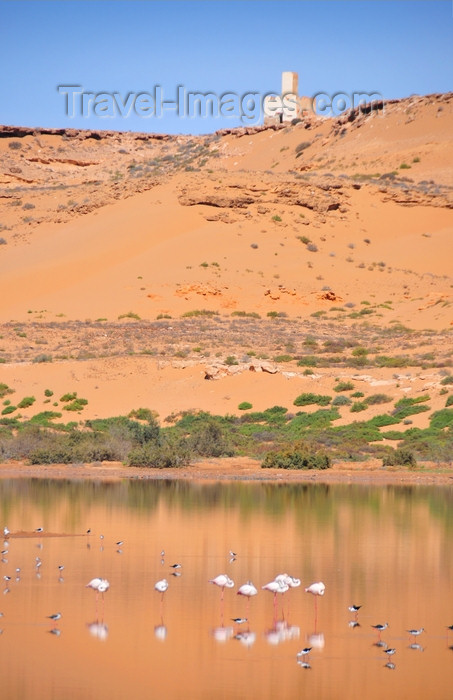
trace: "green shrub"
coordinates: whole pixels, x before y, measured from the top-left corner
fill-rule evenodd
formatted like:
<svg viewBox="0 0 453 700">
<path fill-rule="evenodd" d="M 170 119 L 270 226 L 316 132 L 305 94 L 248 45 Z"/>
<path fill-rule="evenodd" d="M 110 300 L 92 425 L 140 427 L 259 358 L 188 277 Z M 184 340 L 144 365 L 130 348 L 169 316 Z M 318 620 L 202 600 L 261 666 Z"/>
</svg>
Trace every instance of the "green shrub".
<svg viewBox="0 0 453 700">
<path fill-rule="evenodd" d="M 326 406 L 332 401 L 332 397 L 325 395 L 320 395 L 312 393 L 303 393 L 296 397 L 296 399 L 292 402 L 296 406 L 312 405 L 314 404 L 322 406 Z"/>
<path fill-rule="evenodd" d="M 447 407 L 453 405 L 453 394 L 450 394 L 447 398 L 445 406 Z"/>
<path fill-rule="evenodd" d="M 164 441 L 161 445 L 149 443 L 134 448 L 128 455 L 127 462 L 129 466 L 156 468 L 160 469 L 165 468 L 177 468 L 187 466 L 190 462 L 190 454 L 184 441 Z"/>
<path fill-rule="evenodd" d="M 321 453 L 310 453 L 302 449 L 289 449 L 273 452 L 269 452 L 266 456 L 261 465 L 262 468 L 299 469 L 309 470 L 314 469 L 328 469 L 331 465 L 330 459 L 327 454 Z"/>
<path fill-rule="evenodd" d="M 373 394 L 367 397 L 366 401 L 368 405 L 376 405 L 381 404 L 388 403 L 392 401 L 392 397 L 382 393 L 377 393 L 379 394 Z"/>
<path fill-rule="evenodd" d="M 452 376 L 451 374 L 446 376 L 441 380 L 440 384 L 444 386 L 447 385 L 453 384 L 453 374 Z"/>
<path fill-rule="evenodd" d="M 15 393 L 14 392 L 14 390 L 10 388 L 7 384 L 3 383 L 0 383 L 0 399 L 9 394 Z"/>
<path fill-rule="evenodd" d="M 360 412 L 365 410 L 368 408 L 368 404 L 364 402 L 361 402 L 357 401 L 352 404 L 350 411 L 354 413 L 356 412 Z"/>
<path fill-rule="evenodd" d="M 277 363 L 283 363 L 292 361 L 293 357 L 291 355 L 285 354 L 281 354 L 283 355 L 278 355 L 273 357 L 273 361 Z"/>
<path fill-rule="evenodd" d="M 53 394 L 54 392 L 49 389 L 47 389 L 44 391 L 44 395 L 47 397 L 49 397 L 53 396 Z"/>
<path fill-rule="evenodd" d="M 438 411 L 434 412 L 430 418 L 430 427 L 441 430 L 448 426 L 451 426 L 453 422 L 453 410 L 444 408 Z"/>
<path fill-rule="evenodd" d="M 402 420 L 410 415 L 416 414 L 430 410 L 429 407 L 421 404 L 430 399 L 429 395 L 426 394 L 422 396 L 413 398 L 405 397 L 396 402 L 393 414 L 400 420 Z"/>
<path fill-rule="evenodd" d="M 74 412 L 83 410 L 84 406 L 88 405 L 88 400 L 83 398 L 75 398 L 74 400 L 66 404 L 63 408 L 63 410 L 71 411 L 75 411 Z"/>
<path fill-rule="evenodd" d="M 417 463 L 414 453 L 410 450 L 405 448 L 400 448 L 391 452 L 383 458 L 383 466 L 402 466 L 415 467 Z"/>
<path fill-rule="evenodd" d="M 227 356 L 225 360 L 225 364 L 229 366 L 237 365 L 239 364 L 237 358 L 234 356 Z"/>
<path fill-rule="evenodd" d="M 410 362 L 409 358 L 405 356 L 398 356 L 392 357 L 383 355 L 381 356 L 376 356 L 374 361 L 377 367 L 400 368 L 407 367 Z"/>
<path fill-rule="evenodd" d="M 353 349 L 351 353 L 353 357 L 363 357 L 367 355 L 368 354 L 368 350 L 364 347 L 360 346 L 358 346 Z"/>
<path fill-rule="evenodd" d="M 61 396 L 59 400 L 61 401 L 59 402 L 67 402 L 72 401 L 77 398 L 77 392 L 73 392 L 71 393 L 67 393 Z"/>
<path fill-rule="evenodd" d="M 33 360 L 33 363 L 39 363 L 52 362 L 52 355 L 41 353 L 42 354 L 38 354 Z"/>
<path fill-rule="evenodd" d="M 298 366 L 312 367 L 316 367 L 319 363 L 319 359 L 316 357 L 312 355 L 308 355 L 299 359 L 297 363 Z"/>
<path fill-rule="evenodd" d="M 352 391 L 354 388 L 354 384 L 350 381 L 341 381 L 332 389 L 337 392 Z"/>
<path fill-rule="evenodd" d="M 18 408 L 27 408 L 33 405 L 33 403 L 37 400 L 32 396 L 27 396 L 29 397 L 24 397 L 18 404 Z"/>
<path fill-rule="evenodd" d="M 341 406 L 350 405 L 352 402 L 350 398 L 344 395 L 339 395 L 334 398 L 332 402 L 332 406 Z"/>
<path fill-rule="evenodd" d="M 239 403 L 238 408 L 240 410 L 249 410 L 254 407 L 253 406 L 252 404 L 246 401 Z"/>
<path fill-rule="evenodd" d="M 60 412 L 50 411 L 43 411 L 31 417 L 29 421 L 30 424 L 35 424 L 45 426 L 53 425 L 49 422 L 54 419 L 63 417 Z"/>
<path fill-rule="evenodd" d="M 17 410 L 17 407 L 12 405 L 8 405 L 2 410 L 1 415 L 7 415 Z"/>
<path fill-rule="evenodd" d="M 193 431 L 188 440 L 188 447 L 195 456 L 212 457 L 230 456 L 234 455 L 234 449 L 229 434 L 214 418 L 210 418 L 200 423 Z"/>
<path fill-rule="evenodd" d="M 128 418 L 133 419 L 144 421 L 151 423 L 155 422 L 155 413 L 148 408 L 140 408 L 132 410 L 128 415 Z"/>
</svg>

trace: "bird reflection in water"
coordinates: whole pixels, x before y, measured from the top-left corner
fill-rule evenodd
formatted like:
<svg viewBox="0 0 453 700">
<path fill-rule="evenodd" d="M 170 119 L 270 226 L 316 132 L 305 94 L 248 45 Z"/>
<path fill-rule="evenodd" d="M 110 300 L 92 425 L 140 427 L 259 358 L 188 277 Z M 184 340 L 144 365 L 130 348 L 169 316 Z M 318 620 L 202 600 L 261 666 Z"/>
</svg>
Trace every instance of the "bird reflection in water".
<svg viewBox="0 0 453 700">
<path fill-rule="evenodd" d="M 300 628 L 294 625 L 290 625 L 286 620 L 283 619 L 278 621 L 274 621 L 273 627 L 265 632 L 264 634 L 269 644 L 274 646 L 283 642 L 299 638 L 300 634 Z"/>
<path fill-rule="evenodd" d="M 161 620 L 161 624 L 155 626 L 154 629 L 154 634 L 156 638 L 160 641 L 165 641 L 167 637 L 167 628 L 163 622 L 163 620 Z"/>
<path fill-rule="evenodd" d="M 108 638 L 108 626 L 102 622 L 96 621 L 91 623 L 87 623 L 87 627 L 91 635 L 97 639 L 104 641 Z"/>
<path fill-rule="evenodd" d="M 232 626 L 225 627 L 222 625 L 213 629 L 212 629 L 211 633 L 215 641 L 223 643 L 231 639 L 234 635 L 234 630 Z"/>
<path fill-rule="evenodd" d="M 244 646 L 249 647 L 253 645 L 255 643 L 256 639 L 256 633 L 249 631 L 244 631 L 246 632 L 241 632 L 235 635 L 233 639 L 240 641 Z"/>
<path fill-rule="evenodd" d="M 308 636 L 307 640 L 312 649 L 322 650 L 325 646 L 325 638 L 323 633 L 316 632 Z"/>
</svg>

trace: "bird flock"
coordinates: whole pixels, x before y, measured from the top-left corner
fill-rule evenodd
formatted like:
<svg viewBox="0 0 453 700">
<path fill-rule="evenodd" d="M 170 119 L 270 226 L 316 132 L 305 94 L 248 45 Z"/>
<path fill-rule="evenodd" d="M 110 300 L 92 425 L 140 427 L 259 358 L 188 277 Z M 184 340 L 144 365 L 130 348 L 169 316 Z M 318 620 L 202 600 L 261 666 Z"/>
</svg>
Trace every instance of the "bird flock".
<svg viewBox="0 0 453 700">
<path fill-rule="evenodd" d="M 215 629 L 214 636 L 219 641 L 224 641 L 232 636 L 248 646 L 254 643 L 256 635 L 248 627 L 246 631 L 241 630 L 249 622 L 250 602 L 260 592 L 250 579 L 238 587 L 236 594 L 246 599 L 246 615 L 231 618 L 235 628 L 225 627 L 223 619 L 223 607 L 225 590 L 235 588 L 235 582 L 225 573 L 221 573 L 207 581 L 220 589 L 221 615 L 221 627 Z M 261 590 L 270 592 L 273 597 L 273 628 L 267 635 L 269 642 L 274 643 L 298 636 L 299 628 L 289 626 L 282 611 L 283 619 L 277 621 L 278 597 L 301 586 L 301 580 L 286 573 L 280 573 L 272 580 L 261 586 Z M 323 635 L 317 633 L 318 599 L 324 596 L 327 587 L 321 580 L 304 587 L 304 591 L 314 597 L 314 633 L 309 639 L 313 645 L 302 648 L 296 655 L 297 664 L 306 669 L 311 669 L 310 654 L 314 646 L 320 648 L 324 646 Z M 101 639 L 106 639 L 108 635 L 108 627 L 103 623 L 104 596 L 110 587 L 110 583 L 106 578 L 94 577 L 84 586 L 95 591 L 96 621 L 88 625 L 91 634 Z M 390 669 L 396 668 L 392 658 L 398 650 L 388 645 L 382 638 L 382 634 L 390 627 L 389 622 L 370 625 L 378 635 L 374 645 L 382 650 L 387 658 L 386 667 Z M 425 631 L 424 627 L 405 630 L 409 637 L 409 649 L 423 651 L 423 647 L 416 641 Z M 55 612 L 46 616 L 52 627 L 48 630 L 57 637 L 62 633 L 58 624 L 63 616 L 61 612 Z M 1 562 L 8 565 L 10 531 L 6 525 L 3 529 L 3 549 L 1 553 Z M 154 586 L 155 591 L 160 594 L 161 612 L 164 601 L 164 597 L 170 586 L 167 577 L 157 580 Z M 10 592 L 12 582 L 19 583 L 21 579 L 21 569 L 16 567 L 14 577 L 8 574 L 2 575 L 5 583 L 4 595 Z M 350 604 L 347 610 L 354 615 L 348 624 L 352 628 L 360 627 L 359 616 L 362 605 Z M 169 566 L 171 576 L 177 577 L 181 576 L 182 565 L 178 562 Z M 155 628 L 156 638 L 165 639 L 166 629 L 163 623 Z M 42 560 L 37 555 L 34 562 L 35 575 L 40 579 Z M 57 567 L 59 582 L 63 582 L 64 565 L 60 563 Z M 237 553 L 229 550 L 230 563 L 236 561 Z M 100 621 L 98 612 L 99 596 L 102 602 L 102 617 Z M 115 544 L 119 553 L 125 541 L 119 540 Z M 161 564 L 165 565 L 165 549 L 160 552 Z M 449 633 L 453 631 L 453 624 L 446 627 L 448 640 Z M 43 533 L 43 527 L 35 528 L 34 534 Z M 86 531 L 87 538 L 91 535 L 91 528 Z M 102 551 L 104 535 L 100 535 Z M 0 611 L 0 619 L 5 615 Z M 453 650 L 453 646 L 448 647 Z"/>
</svg>

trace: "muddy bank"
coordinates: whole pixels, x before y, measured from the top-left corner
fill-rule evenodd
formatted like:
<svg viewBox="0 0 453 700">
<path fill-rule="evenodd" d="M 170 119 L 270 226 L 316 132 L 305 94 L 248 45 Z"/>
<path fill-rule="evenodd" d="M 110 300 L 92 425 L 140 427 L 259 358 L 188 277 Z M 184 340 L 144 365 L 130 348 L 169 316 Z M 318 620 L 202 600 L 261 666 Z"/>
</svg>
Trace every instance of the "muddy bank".
<svg viewBox="0 0 453 700">
<path fill-rule="evenodd" d="M 247 458 L 232 457 L 234 458 L 208 459 L 183 468 L 161 469 L 126 467 L 120 463 L 104 463 L 73 465 L 29 465 L 17 462 L 12 462 L 0 465 L 0 478 L 53 478 L 107 480 L 138 479 L 166 479 L 212 481 L 248 481 L 290 483 L 314 482 L 319 483 L 360 483 L 374 485 L 403 484 L 453 486 L 453 468 L 449 465 L 442 465 L 427 463 L 410 470 L 405 468 L 383 467 L 380 460 L 352 463 L 336 463 L 328 470 L 295 471 L 276 469 L 263 469 L 258 461 Z"/>
</svg>

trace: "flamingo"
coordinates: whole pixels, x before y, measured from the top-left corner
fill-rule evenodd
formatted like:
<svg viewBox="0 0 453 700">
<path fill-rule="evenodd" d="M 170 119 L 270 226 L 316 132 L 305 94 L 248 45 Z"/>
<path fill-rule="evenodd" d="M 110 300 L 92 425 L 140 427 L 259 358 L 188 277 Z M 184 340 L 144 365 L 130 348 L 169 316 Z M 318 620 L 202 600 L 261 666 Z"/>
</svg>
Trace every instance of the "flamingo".
<svg viewBox="0 0 453 700">
<path fill-rule="evenodd" d="M 274 597 L 274 609 L 276 612 L 277 602 L 277 593 L 283 594 L 289 590 L 289 585 L 283 581 L 274 579 L 274 580 L 262 586 L 262 590 L 268 590 L 273 593 Z"/>
<path fill-rule="evenodd" d="M 155 583 L 155 587 L 154 585 L 155 590 L 161 593 L 161 602 L 163 602 L 164 593 L 165 593 L 169 586 L 168 582 L 165 578 Z"/>
<path fill-rule="evenodd" d="M 305 588 L 305 592 L 308 592 L 314 595 L 315 607 L 315 627 L 316 629 L 317 617 L 317 602 L 318 596 L 323 596 L 325 592 L 325 584 L 322 582 L 316 582 Z"/>
<path fill-rule="evenodd" d="M 213 579 L 210 579 L 209 582 L 214 584 L 221 588 L 222 591 L 221 596 L 221 600 L 223 601 L 225 587 L 228 588 L 234 588 L 234 582 L 229 578 L 227 574 L 220 574 Z"/>
<path fill-rule="evenodd" d="M 248 581 L 238 589 L 237 594 L 242 596 L 247 597 L 247 614 L 249 613 L 250 597 L 256 596 L 258 592 L 252 581 Z"/>
<path fill-rule="evenodd" d="M 98 594 L 102 592 L 102 597 L 104 600 L 104 593 L 109 589 L 110 585 L 109 581 L 107 579 L 103 579 L 96 577 L 91 580 L 86 586 L 96 591 L 96 604 L 98 600 Z"/>
</svg>

